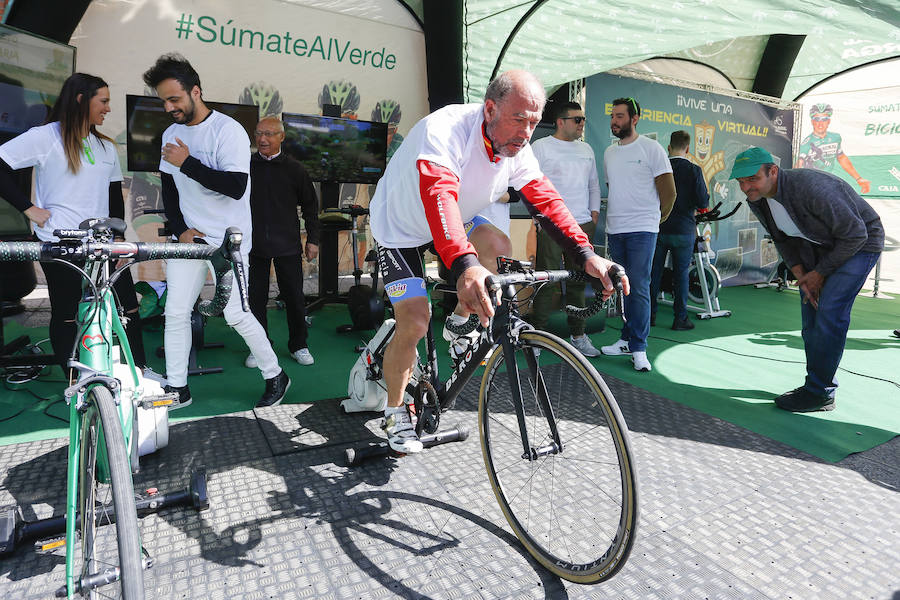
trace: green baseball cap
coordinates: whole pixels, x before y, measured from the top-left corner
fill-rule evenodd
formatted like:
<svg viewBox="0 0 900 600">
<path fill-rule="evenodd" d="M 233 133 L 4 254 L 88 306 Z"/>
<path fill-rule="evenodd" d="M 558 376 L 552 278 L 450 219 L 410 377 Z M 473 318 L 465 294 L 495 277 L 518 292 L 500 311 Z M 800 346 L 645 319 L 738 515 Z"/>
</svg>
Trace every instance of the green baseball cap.
<svg viewBox="0 0 900 600">
<path fill-rule="evenodd" d="M 730 176 L 730 180 L 755 175 L 759 170 L 762 165 L 775 162 L 772 156 L 766 149 L 759 147 L 751 147 L 736 156 Z"/>
</svg>

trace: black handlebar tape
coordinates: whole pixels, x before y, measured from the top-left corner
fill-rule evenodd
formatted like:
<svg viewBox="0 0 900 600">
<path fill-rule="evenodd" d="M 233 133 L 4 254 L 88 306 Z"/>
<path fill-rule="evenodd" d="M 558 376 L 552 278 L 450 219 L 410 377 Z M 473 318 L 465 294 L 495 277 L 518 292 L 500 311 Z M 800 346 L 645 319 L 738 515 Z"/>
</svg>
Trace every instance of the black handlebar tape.
<svg viewBox="0 0 900 600">
<path fill-rule="evenodd" d="M 43 244 L 39 242 L 10 242 L 0 243 L 0 261 L 5 262 L 17 262 L 40 261 L 42 257 L 42 248 Z"/>
</svg>

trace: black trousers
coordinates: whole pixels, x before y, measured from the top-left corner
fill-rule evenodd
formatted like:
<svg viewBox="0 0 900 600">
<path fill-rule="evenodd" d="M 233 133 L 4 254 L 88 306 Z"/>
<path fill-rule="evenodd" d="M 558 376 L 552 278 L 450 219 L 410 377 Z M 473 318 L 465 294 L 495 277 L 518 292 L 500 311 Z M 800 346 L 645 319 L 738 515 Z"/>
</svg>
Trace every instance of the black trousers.
<svg viewBox="0 0 900 600">
<path fill-rule="evenodd" d="M 275 257 L 262 257 L 251 254 L 249 260 L 248 291 L 251 311 L 268 334 L 266 307 L 268 302 L 270 282 L 269 276 L 272 262 L 274 262 L 276 278 L 279 288 L 281 297 L 285 304 L 289 337 L 288 348 L 291 353 L 307 347 L 308 329 L 306 322 L 305 298 L 303 292 L 302 258 L 299 253 L 295 255 Z"/>
<path fill-rule="evenodd" d="M 40 263 L 46 278 L 51 306 L 51 317 L 49 327 L 50 340 L 53 351 L 64 370 L 74 347 L 77 332 L 75 320 L 78 304 L 82 295 L 82 276 L 73 269 L 59 263 Z M 126 333 L 135 364 L 139 367 L 146 367 L 146 358 L 143 341 L 141 320 L 137 312 L 138 304 L 130 271 L 126 271 L 119 278 L 114 287 L 121 306 L 125 311 L 129 321 L 126 327 Z"/>
</svg>

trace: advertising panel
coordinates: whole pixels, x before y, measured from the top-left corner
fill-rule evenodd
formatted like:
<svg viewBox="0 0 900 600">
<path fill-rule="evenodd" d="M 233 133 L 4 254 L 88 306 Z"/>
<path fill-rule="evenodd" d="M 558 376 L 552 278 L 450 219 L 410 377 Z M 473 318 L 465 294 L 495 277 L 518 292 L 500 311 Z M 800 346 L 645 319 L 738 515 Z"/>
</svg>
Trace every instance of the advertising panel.
<svg viewBox="0 0 900 600">
<path fill-rule="evenodd" d="M 685 130 L 691 135 L 689 158 L 702 168 L 709 192 L 711 207 L 720 202 L 722 215 L 741 204 L 737 212 L 726 220 L 704 224 L 702 234 L 710 241 L 714 256 L 712 260 L 722 277 L 723 285 L 736 285 L 766 281 L 777 266 L 778 257 L 762 226 L 751 213 L 736 181 L 728 179 L 736 154 L 752 146 L 764 147 L 771 152 L 778 164 L 790 167 L 794 136 L 796 108 L 774 101 L 770 103 L 725 94 L 605 73 L 586 78 L 586 121 L 585 140 L 594 148 L 604 197 L 608 194 L 604 174 L 603 157 L 606 147 L 618 141 L 609 128 L 610 101 L 623 97 L 634 97 L 640 105 L 642 114 L 637 126 L 638 133 L 656 140 L 666 149 L 672 131 Z M 599 243 L 603 243 L 601 230 Z"/>
</svg>

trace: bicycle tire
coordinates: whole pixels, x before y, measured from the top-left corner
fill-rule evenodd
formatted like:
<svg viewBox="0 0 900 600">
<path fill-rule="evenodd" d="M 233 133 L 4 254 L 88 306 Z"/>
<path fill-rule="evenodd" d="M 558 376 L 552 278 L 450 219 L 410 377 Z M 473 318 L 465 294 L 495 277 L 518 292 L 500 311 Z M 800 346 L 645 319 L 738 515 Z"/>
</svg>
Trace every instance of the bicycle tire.
<svg viewBox="0 0 900 600">
<path fill-rule="evenodd" d="M 551 443 L 550 421 L 538 403 L 535 382 L 543 381 L 563 447 L 562 452 L 546 454 L 530 461 L 525 455 L 511 393 L 511 378 L 506 369 L 502 346 L 495 350 L 486 364 L 479 394 L 478 420 L 484 460 L 492 488 L 509 525 L 530 554 L 547 569 L 565 580 L 583 584 L 598 583 L 614 575 L 625 564 L 634 542 L 638 513 L 638 487 L 627 427 L 610 390 L 592 365 L 568 343 L 545 331 L 522 331 L 516 353 L 525 411 L 525 424 L 532 450 Z M 533 375 L 524 356 L 535 348 L 541 351 L 535 360 L 537 376 Z"/>
<path fill-rule="evenodd" d="M 81 552 L 77 555 L 81 562 L 74 571 L 79 582 L 99 576 L 110 578 L 118 568 L 118 580 L 103 585 L 79 590 L 81 596 L 91 598 L 122 598 L 126 600 L 144 600 L 143 570 L 140 539 L 131 472 L 120 420 L 110 391 L 103 386 L 94 386 L 88 393 L 88 407 L 82 417 L 82 439 L 79 463 L 79 500 Z M 102 439 L 109 464 L 109 483 L 100 482 L 97 469 L 98 450 Z M 110 498 L 113 512 L 109 514 Z"/>
</svg>

